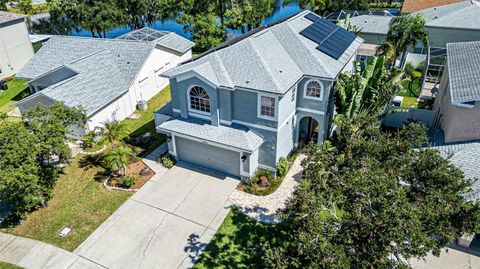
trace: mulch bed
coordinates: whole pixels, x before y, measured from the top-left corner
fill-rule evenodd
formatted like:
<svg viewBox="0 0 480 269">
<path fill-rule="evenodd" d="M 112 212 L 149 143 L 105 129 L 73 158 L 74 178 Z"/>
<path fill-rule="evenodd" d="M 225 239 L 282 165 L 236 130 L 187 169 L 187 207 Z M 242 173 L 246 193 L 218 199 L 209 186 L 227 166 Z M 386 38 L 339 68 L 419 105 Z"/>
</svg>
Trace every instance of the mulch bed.
<svg viewBox="0 0 480 269">
<path fill-rule="evenodd" d="M 127 169 L 127 176 L 130 176 L 136 178 L 135 184 L 128 189 L 140 189 L 146 182 L 152 178 L 155 174 L 143 161 L 137 161 L 137 162 L 129 164 L 128 168 Z M 113 187 L 118 187 L 122 188 L 122 186 L 114 184 Z M 108 186 L 112 186 L 111 182 L 109 182 Z"/>
</svg>

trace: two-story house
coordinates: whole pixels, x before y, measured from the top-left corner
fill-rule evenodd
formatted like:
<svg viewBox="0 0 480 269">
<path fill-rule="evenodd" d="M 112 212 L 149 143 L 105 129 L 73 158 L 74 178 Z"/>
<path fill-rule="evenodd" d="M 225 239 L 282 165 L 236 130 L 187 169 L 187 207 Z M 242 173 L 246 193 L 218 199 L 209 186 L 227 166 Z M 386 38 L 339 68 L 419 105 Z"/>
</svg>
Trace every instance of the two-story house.
<svg viewBox="0 0 480 269">
<path fill-rule="evenodd" d="M 156 113 L 157 131 L 168 135 L 169 152 L 179 160 L 215 170 L 237 177 L 244 178 L 252 176 L 258 167 L 273 170 L 280 157 L 289 155 L 300 143 L 312 141 L 321 144 L 330 132 L 330 125 L 333 114 L 333 88 L 336 77 L 343 71 L 352 69 L 353 57 L 363 40 L 340 27 L 308 11 L 306 11 L 255 30 L 211 50 L 164 73 L 170 80 L 172 101 Z M 171 115 L 166 117 L 161 113 Z"/>
</svg>

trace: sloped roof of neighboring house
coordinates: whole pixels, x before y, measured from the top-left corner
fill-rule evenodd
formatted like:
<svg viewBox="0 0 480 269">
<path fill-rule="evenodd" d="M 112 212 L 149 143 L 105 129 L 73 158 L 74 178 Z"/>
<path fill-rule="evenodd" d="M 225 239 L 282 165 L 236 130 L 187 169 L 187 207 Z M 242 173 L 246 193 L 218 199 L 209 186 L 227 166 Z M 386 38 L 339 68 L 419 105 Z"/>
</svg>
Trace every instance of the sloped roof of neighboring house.
<svg viewBox="0 0 480 269">
<path fill-rule="evenodd" d="M 410 13 L 418 11 L 425 9 L 441 6 L 450 4 L 458 2 L 465 1 L 466 0 L 404 0 L 402 10 L 403 13 Z"/>
<path fill-rule="evenodd" d="M 359 29 L 361 33 L 382 34 L 386 35 L 388 32 L 391 20 L 394 18 L 390 16 L 363 15 L 356 17 L 350 18 L 349 23 L 355 26 Z"/>
<path fill-rule="evenodd" d="M 165 31 L 160 31 L 146 27 L 141 29 L 136 30 L 117 37 L 117 39 L 131 40 L 140 41 L 154 42 L 159 45 L 164 47 L 178 52 L 183 54 L 189 50 L 194 46 L 193 42 L 173 32 Z"/>
<path fill-rule="evenodd" d="M 447 57 L 449 81 L 449 86 L 452 102 L 468 102 L 480 100 L 480 41 L 473 42 L 451 43 L 447 44 Z"/>
<path fill-rule="evenodd" d="M 82 106 L 86 111 L 87 115 L 91 115 L 128 91 L 138 73 L 155 45 L 149 42 L 128 41 L 113 39 L 100 39 L 76 37 L 52 36 L 19 72 L 16 76 L 33 80 L 63 69 L 72 71 L 76 74 L 51 86 L 31 96 L 44 95 L 57 101 L 64 102 L 66 106 L 75 107 Z M 19 102 L 26 102 L 28 98 Z"/>
<path fill-rule="evenodd" d="M 416 12 L 423 14 L 426 20 L 426 25 L 430 27 L 450 28 L 469 29 L 480 30 L 480 3 L 474 0 L 465 1 L 437 7 L 427 9 Z"/>
<path fill-rule="evenodd" d="M 201 77 L 220 87 L 232 89 L 237 87 L 275 93 L 285 93 L 300 79 L 306 75 L 334 80 L 351 58 L 362 43 L 362 39 L 357 37 L 338 60 L 335 59 L 315 48 L 319 45 L 299 33 L 314 23 L 304 16 L 308 14 L 314 14 L 309 11 L 305 11 L 288 18 L 260 28 L 211 50 L 164 73 L 165 77 L 174 77 L 181 74 L 192 72 Z"/>
<path fill-rule="evenodd" d="M 0 24 L 6 23 L 11 21 L 20 20 L 18 19 L 23 19 L 27 16 L 19 14 L 4 11 L 0 11 Z"/>
<path fill-rule="evenodd" d="M 443 131 L 439 129 L 431 129 L 429 132 L 430 139 L 433 149 L 438 149 L 443 158 L 449 158 L 450 162 L 462 170 L 466 178 L 471 180 L 480 179 L 480 169 L 478 169 L 478 162 L 480 159 L 480 141 L 470 141 L 445 144 L 444 141 Z M 464 197 L 469 200 L 480 200 L 480 180 L 478 180 L 473 182 L 473 192 Z"/>
<path fill-rule="evenodd" d="M 214 126 L 207 122 L 191 118 L 185 119 L 181 118 L 177 118 L 165 122 L 156 128 L 159 130 L 164 131 L 178 133 L 192 137 L 213 142 L 246 151 L 253 152 L 259 148 L 264 143 L 264 139 L 252 131 L 245 128 L 239 125 L 232 125 L 231 127 L 221 126 Z"/>
</svg>

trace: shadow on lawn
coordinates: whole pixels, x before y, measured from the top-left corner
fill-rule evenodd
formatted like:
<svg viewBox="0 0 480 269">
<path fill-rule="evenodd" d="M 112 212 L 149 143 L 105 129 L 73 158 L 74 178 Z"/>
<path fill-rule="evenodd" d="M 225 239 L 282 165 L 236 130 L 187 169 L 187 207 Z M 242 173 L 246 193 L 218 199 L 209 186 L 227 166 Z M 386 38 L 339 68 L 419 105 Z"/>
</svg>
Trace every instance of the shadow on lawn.
<svg viewBox="0 0 480 269">
<path fill-rule="evenodd" d="M 258 223 L 243 215 L 236 209 L 232 209 L 222 225 L 204 251 L 196 263 L 195 268 L 216 268 L 220 267 L 227 268 L 264 268 L 263 262 L 264 246 L 268 244 L 272 245 L 285 243 L 286 228 L 285 224 L 270 225 Z M 191 235 L 188 240 L 189 245 L 184 250 L 191 253 L 190 258 L 197 252 L 202 243 L 200 243 L 196 240 L 195 235 Z"/>
<path fill-rule="evenodd" d="M 123 139 L 125 142 L 133 146 L 141 148 L 142 150 L 138 155 L 138 157 L 145 157 L 166 141 L 165 135 L 156 133 L 155 124 L 154 118 L 152 120 L 139 127 L 135 130 L 131 132 L 128 136 Z"/>
</svg>

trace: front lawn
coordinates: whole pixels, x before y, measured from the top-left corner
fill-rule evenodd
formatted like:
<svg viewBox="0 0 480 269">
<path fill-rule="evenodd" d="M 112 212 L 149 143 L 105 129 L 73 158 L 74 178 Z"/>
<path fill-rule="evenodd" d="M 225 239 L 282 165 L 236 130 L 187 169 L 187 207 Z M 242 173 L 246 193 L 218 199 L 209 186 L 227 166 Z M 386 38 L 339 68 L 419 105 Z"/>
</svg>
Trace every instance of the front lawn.
<svg viewBox="0 0 480 269">
<path fill-rule="evenodd" d="M 2 231 L 15 234 L 49 243 L 65 249 L 71 251 L 75 249 L 101 224 L 122 204 L 131 196 L 131 192 L 109 191 L 105 190 L 100 182 L 95 181 L 95 175 L 102 170 L 100 167 L 91 165 L 91 159 L 87 162 L 84 155 L 78 155 L 71 164 L 64 169 L 64 173 L 60 176 L 53 192 L 54 196 L 48 203 L 47 207 L 41 208 L 27 216 L 19 225 L 9 228 L 3 228 Z M 64 238 L 58 236 L 58 232 L 67 226 L 73 227 L 73 231 Z"/>
<path fill-rule="evenodd" d="M 233 208 L 229 213 L 221 226 L 195 264 L 194 268 L 198 269 L 209 268 L 264 268 L 262 261 L 262 257 L 263 251 L 261 246 L 267 242 L 273 244 L 282 243 L 282 236 L 285 230 L 282 225 L 267 225 L 256 222 L 243 215 Z"/>
<path fill-rule="evenodd" d="M 3 262 L 0 261 L 0 269 L 21 269 L 21 267 L 14 265 L 9 263 Z"/>
<path fill-rule="evenodd" d="M 16 78 L 14 78 L 7 82 L 8 89 L 0 94 L 0 113 L 7 113 L 14 109 L 10 105 L 30 95 L 30 92 L 27 85 L 25 80 Z"/>
<path fill-rule="evenodd" d="M 170 87 L 168 86 L 148 101 L 148 109 L 144 111 L 137 110 L 135 113 L 139 115 L 139 119 L 125 119 L 122 123 L 126 125 L 126 130 L 129 135 L 125 139 L 128 143 L 143 149 L 143 152 L 139 155 L 143 157 L 147 155 L 166 141 L 165 136 L 160 134 L 156 133 L 155 129 L 154 112 L 162 107 L 171 100 L 170 91 Z M 142 137 L 145 133 L 150 133 L 150 137 Z"/>
</svg>

